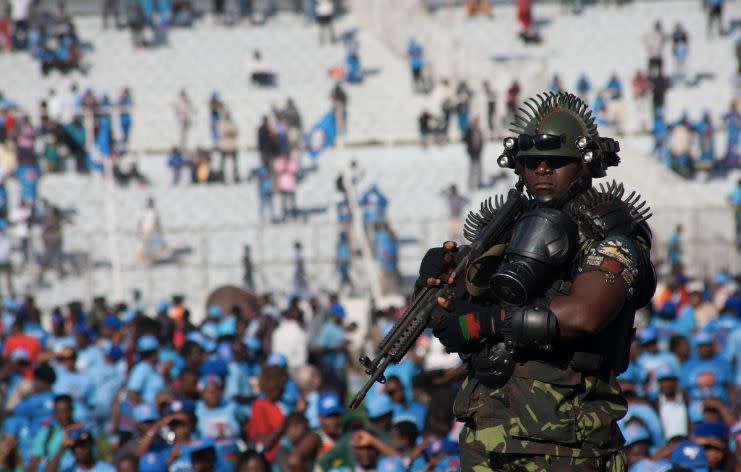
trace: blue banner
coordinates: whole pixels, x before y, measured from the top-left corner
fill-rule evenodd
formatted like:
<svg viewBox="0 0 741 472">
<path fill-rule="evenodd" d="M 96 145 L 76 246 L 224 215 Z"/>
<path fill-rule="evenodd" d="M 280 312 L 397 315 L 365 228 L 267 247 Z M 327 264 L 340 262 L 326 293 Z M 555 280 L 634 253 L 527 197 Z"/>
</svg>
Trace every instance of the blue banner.
<svg viewBox="0 0 741 472">
<path fill-rule="evenodd" d="M 308 154 L 313 159 L 317 158 L 326 148 L 333 146 L 337 136 L 337 127 L 334 114 L 331 110 L 325 114 L 321 119 L 311 130 L 305 137 Z"/>
</svg>

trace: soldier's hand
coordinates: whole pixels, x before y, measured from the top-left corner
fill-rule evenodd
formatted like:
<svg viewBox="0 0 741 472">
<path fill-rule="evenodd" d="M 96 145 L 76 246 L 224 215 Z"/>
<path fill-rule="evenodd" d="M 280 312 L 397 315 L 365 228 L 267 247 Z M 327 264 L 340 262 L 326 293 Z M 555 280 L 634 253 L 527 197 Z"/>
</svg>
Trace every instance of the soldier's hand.
<svg viewBox="0 0 741 472">
<path fill-rule="evenodd" d="M 458 250 L 457 242 L 451 241 L 446 241 L 441 247 L 429 249 L 425 255 L 420 265 L 419 276 L 415 284 L 415 289 L 420 290 L 425 287 L 432 287 L 441 285 L 450 281 L 455 265 L 455 256 Z"/>
<path fill-rule="evenodd" d="M 465 304 L 453 313 L 439 320 L 432 330 L 434 334 L 446 348 L 450 352 L 468 352 L 475 348 L 476 342 L 494 334 L 495 330 L 494 318 L 489 312 L 489 307 L 480 307 L 470 304 Z M 491 313 L 498 312 L 496 307 Z"/>
</svg>

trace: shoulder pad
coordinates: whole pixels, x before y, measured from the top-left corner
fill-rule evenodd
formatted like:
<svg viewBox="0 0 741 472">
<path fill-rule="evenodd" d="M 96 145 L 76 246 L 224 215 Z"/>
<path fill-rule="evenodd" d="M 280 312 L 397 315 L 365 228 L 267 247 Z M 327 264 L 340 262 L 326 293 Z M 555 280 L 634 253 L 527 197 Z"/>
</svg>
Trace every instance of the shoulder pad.
<svg viewBox="0 0 741 472">
<path fill-rule="evenodd" d="M 593 188 L 581 194 L 569 203 L 567 211 L 577 222 L 582 233 L 589 239 L 600 240 L 611 235 L 640 236 L 647 240 L 646 243 L 650 245 L 651 233 L 645 221 L 651 216 L 650 209 L 636 192 L 624 197 L 625 191 L 623 185 L 614 181 L 606 186 L 600 184 L 599 190 Z"/>
<path fill-rule="evenodd" d="M 470 211 L 467 215 L 463 230 L 464 237 L 471 242 L 475 241 L 480 231 L 492 221 L 498 209 L 503 205 L 506 200 L 505 195 L 496 195 L 492 201 L 492 196 L 481 202 L 480 207 L 478 212 Z"/>
</svg>

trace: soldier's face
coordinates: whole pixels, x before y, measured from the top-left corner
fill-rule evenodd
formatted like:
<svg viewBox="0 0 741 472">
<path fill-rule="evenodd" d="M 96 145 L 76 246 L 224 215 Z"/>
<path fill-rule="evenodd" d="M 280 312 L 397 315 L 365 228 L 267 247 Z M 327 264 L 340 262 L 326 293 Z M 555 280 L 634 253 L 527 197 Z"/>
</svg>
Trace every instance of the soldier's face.
<svg viewBox="0 0 741 472">
<path fill-rule="evenodd" d="M 527 156 L 523 158 L 524 176 L 525 181 L 528 191 L 534 196 L 545 201 L 556 198 L 569 188 L 570 184 L 580 171 L 583 165 L 580 159 L 557 157 Z"/>
</svg>

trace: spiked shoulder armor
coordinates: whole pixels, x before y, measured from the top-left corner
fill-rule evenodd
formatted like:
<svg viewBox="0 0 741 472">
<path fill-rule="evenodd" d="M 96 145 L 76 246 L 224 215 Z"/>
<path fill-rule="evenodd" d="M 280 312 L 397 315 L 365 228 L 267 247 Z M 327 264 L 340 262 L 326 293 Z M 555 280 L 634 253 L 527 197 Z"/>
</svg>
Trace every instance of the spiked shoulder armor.
<svg viewBox="0 0 741 472">
<path fill-rule="evenodd" d="M 464 237 L 471 242 L 475 241 L 480 231 L 488 225 L 493 219 L 497 211 L 504 203 L 506 198 L 502 195 L 496 195 L 481 202 L 478 212 L 470 211 L 467 215 L 463 230 Z"/>
<path fill-rule="evenodd" d="M 584 237 L 593 240 L 601 240 L 610 235 L 639 236 L 650 245 L 651 237 L 651 232 L 646 222 L 651 215 L 650 209 L 635 191 L 626 196 L 623 184 L 613 181 L 606 185 L 600 184 L 598 189 L 592 188 L 576 197 L 567 205 L 566 210 L 577 222 Z"/>
</svg>

